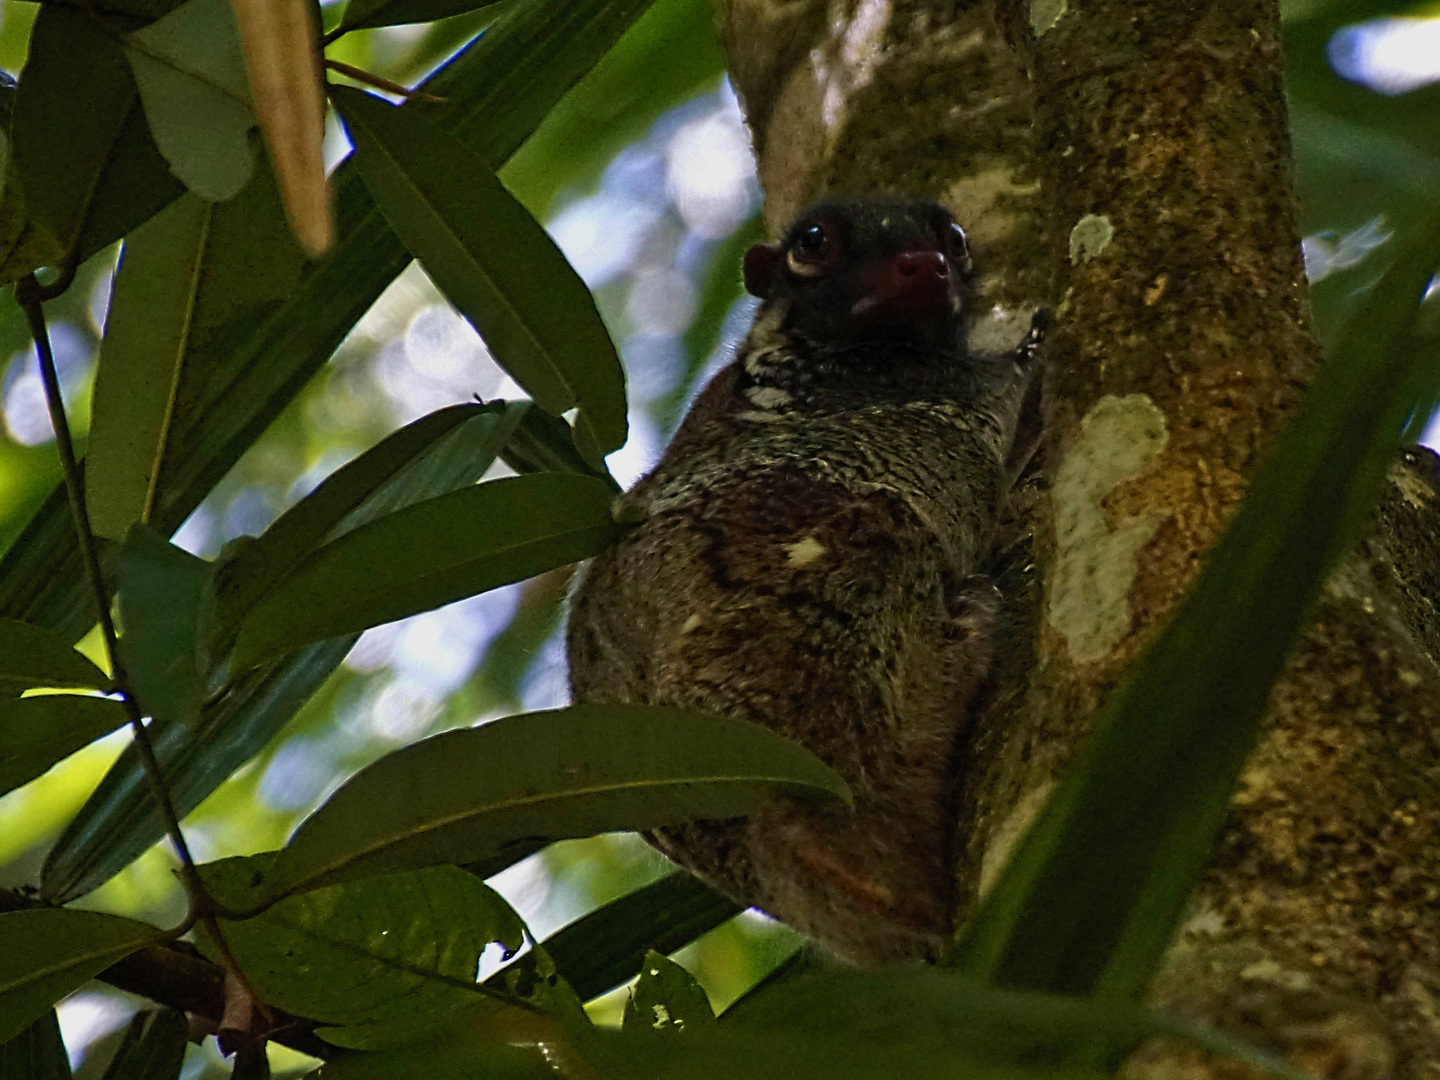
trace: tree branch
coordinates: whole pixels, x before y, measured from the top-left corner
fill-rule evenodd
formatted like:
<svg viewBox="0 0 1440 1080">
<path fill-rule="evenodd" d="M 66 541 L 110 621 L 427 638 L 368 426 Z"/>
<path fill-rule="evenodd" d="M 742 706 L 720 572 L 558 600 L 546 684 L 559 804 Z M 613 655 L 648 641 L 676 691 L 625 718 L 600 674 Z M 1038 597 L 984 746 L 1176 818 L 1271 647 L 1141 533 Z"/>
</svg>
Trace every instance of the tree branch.
<svg viewBox="0 0 1440 1080">
<path fill-rule="evenodd" d="M 202 957 L 186 942 L 177 940 L 140 949 L 100 973 L 96 978 L 114 988 L 139 995 L 182 1012 L 195 1015 L 218 1025 L 224 1013 L 224 968 Z M 317 1058 L 332 1059 L 342 1052 L 314 1035 L 315 1022 L 273 1010 L 275 1030 L 268 1036 L 271 1040 Z M 7 889 L 0 889 L 0 912 L 30 910 L 45 907 L 42 903 Z"/>
<path fill-rule="evenodd" d="M 1047 358 L 1045 475 L 1018 495 L 1016 531 L 1034 535 L 1033 566 L 1021 547 L 1004 584 L 1018 630 L 1005 646 L 993 704 L 973 722 L 964 769 L 959 876 L 968 911 L 1041 804 L 1108 692 L 1185 591 L 1243 494 L 1246 476 L 1301 397 L 1319 357 L 1308 322 L 1281 72 L 1280 24 L 1275 0 L 1187 0 L 1179 5 L 1113 0 L 992 0 L 985 2 L 720 0 L 720 21 L 734 79 L 753 125 L 772 227 L 819 193 L 881 191 L 939 195 L 972 235 L 984 298 L 1010 315 L 1051 299 L 1057 313 Z M 1416 451 L 1399 463 L 1373 533 L 1336 576 L 1275 695 L 1265 737 L 1246 773 L 1212 871 L 1154 989 L 1157 1002 L 1272 1044 L 1325 1076 L 1431 1077 L 1440 1049 L 1440 881 L 1436 665 L 1440 491 L 1434 456 Z M 1220 1077 L 1217 1067 L 1162 1046 L 1131 1062 L 1138 1074 Z M 998 341 L 1003 319 L 983 320 L 977 332 Z"/>
</svg>

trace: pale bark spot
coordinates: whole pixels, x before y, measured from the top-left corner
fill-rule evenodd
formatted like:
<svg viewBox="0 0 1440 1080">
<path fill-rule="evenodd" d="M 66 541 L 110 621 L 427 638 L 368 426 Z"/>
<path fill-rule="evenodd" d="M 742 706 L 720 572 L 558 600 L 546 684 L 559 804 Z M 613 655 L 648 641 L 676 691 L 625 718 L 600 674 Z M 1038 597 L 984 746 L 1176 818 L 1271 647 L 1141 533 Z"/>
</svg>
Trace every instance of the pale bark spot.
<svg viewBox="0 0 1440 1080">
<path fill-rule="evenodd" d="M 1101 660 L 1122 640 L 1132 623 L 1127 596 L 1137 574 L 1137 554 L 1169 513 L 1147 511 L 1113 523 L 1107 521 L 1104 499 L 1122 484 L 1143 472 L 1154 462 L 1169 440 L 1165 417 L 1147 395 L 1135 394 L 1123 397 L 1103 396 L 1083 419 L 1079 435 L 1057 471 L 1053 494 L 1058 558 L 1048 605 L 1049 621 L 1065 639 L 1071 657 L 1079 664 Z"/>
<path fill-rule="evenodd" d="M 1110 242 L 1114 234 L 1113 226 L 1108 217 L 1088 214 L 1079 220 L 1070 233 L 1069 242 L 1069 256 L 1072 264 L 1091 261 L 1101 253 Z"/>
<path fill-rule="evenodd" d="M 825 554 L 827 549 L 813 536 L 809 536 L 795 543 L 784 545 L 789 565 L 796 568 L 800 568 L 808 565 Z"/>
<path fill-rule="evenodd" d="M 1017 183 L 1013 171 L 1002 164 L 959 178 L 949 187 L 941 201 L 954 212 L 965 229 L 972 247 L 987 247 L 1005 239 L 1016 222 L 1013 201 L 1034 196 L 1041 189 L 1038 181 Z"/>
<path fill-rule="evenodd" d="M 1313 980 L 1307 972 L 1286 969 L 1273 959 L 1269 958 L 1250 964 L 1239 972 L 1239 976 L 1242 980 L 1267 983 L 1295 991 L 1308 990 L 1313 984 Z"/>
<path fill-rule="evenodd" d="M 1416 509 L 1422 509 L 1435 498 L 1435 491 L 1414 471 L 1397 464 L 1389 471 L 1389 479 L 1409 505 Z"/>
<path fill-rule="evenodd" d="M 1053 781 L 1048 781 L 1022 795 L 990 840 L 982 858 L 979 888 L 979 898 L 985 897 L 998 879 L 1006 865 L 1018 841 L 1024 836 L 1045 804 L 1055 785 Z"/>
<path fill-rule="evenodd" d="M 792 398 L 789 392 L 776 387 L 756 386 L 746 390 L 746 395 L 753 404 L 762 409 L 770 409 L 789 404 Z"/>
<path fill-rule="evenodd" d="M 847 19 L 843 4 L 832 4 L 831 13 L 832 37 L 828 47 L 811 51 L 810 60 L 816 83 L 823 87 L 822 104 L 822 120 L 832 140 L 837 136 L 845 121 L 849 97 L 872 82 L 876 70 L 883 60 L 883 41 L 891 16 L 891 0 L 860 0 L 854 14 Z"/>
<path fill-rule="evenodd" d="M 1067 0 L 1031 0 L 1029 11 L 1030 21 L 1033 33 L 1038 38 L 1055 26 L 1068 9 Z"/>
</svg>

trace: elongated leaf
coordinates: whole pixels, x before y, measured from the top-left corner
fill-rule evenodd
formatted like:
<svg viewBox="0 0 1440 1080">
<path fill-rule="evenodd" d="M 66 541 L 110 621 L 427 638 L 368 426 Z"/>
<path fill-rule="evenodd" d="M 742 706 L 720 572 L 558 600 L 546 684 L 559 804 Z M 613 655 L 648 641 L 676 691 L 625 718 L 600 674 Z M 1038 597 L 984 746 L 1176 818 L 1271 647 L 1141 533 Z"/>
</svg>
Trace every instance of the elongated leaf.
<svg viewBox="0 0 1440 1080">
<path fill-rule="evenodd" d="M 248 134 L 257 122 L 251 107 L 242 49 L 230 0 L 187 0 L 169 14 L 126 38 L 125 55 L 134 74 L 154 140 L 173 171 L 193 193 L 212 201 L 224 201 L 238 194 L 250 179 L 255 160 Z"/>
<path fill-rule="evenodd" d="M 903 1039 L 863 1040 L 843 1033 L 827 1037 L 803 1031 L 786 1031 L 784 1035 L 746 1036 L 719 1029 L 692 1038 L 636 1039 L 627 1035 L 615 1038 L 600 1034 L 586 1047 L 585 1061 L 595 1075 L 605 1080 L 644 1077 L 648 1080 L 699 1080 L 722 1076 L 730 1080 L 874 1080 L 881 1077 L 923 1077 L 927 1080 L 1102 1080 L 1112 1073 L 1072 1066 L 979 1062 L 956 1055 L 951 1045 L 937 1047 L 932 1039 L 913 1043 Z"/>
<path fill-rule="evenodd" d="M 55 909 L 0 913 L 0 1042 L 8 1041 L 49 1010 L 52 1005 L 112 963 L 159 938 L 163 932 L 145 923 L 98 913 Z"/>
<path fill-rule="evenodd" d="M 148 520 L 183 363 L 188 349 L 212 205 L 188 194 L 151 220 L 128 239 L 114 281 L 93 400 L 85 499 L 94 532 L 100 536 L 119 541 L 132 524 Z"/>
<path fill-rule="evenodd" d="M 168 172 L 149 135 L 123 51 L 102 25 L 82 12 L 48 5 L 35 19 L 23 84 L 17 95 L 12 126 L 14 174 L 31 228 L 21 225 L 14 244 L 76 264 L 153 215 L 183 190 Z M 31 258 L 6 257 L 3 278 L 10 281 L 36 267 Z M 50 251 L 26 238 L 38 227 L 49 239 Z M 7 180 L 6 211 L 12 202 L 11 183 Z"/>
<path fill-rule="evenodd" d="M 525 474 L 536 472 L 567 472 L 600 477 L 610 484 L 617 496 L 621 489 L 608 472 L 596 469 L 587 463 L 576 448 L 574 431 L 564 419 L 552 416 L 539 409 L 530 409 L 524 416 L 503 448 L 501 458 L 518 473 Z"/>
<path fill-rule="evenodd" d="M 320 640 L 388 622 L 594 555 L 617 541 L 627 529 L 611 519 L 612 488 L 597 479 L 569 474 L 539 474 L 498 480 L 437 498 L 385 517 L 315 551 L 258 604 L 239 627 L 234 663 L 241 668 Z"/>
<path fill-rule="evenodd" d="M 726 1007 L 720 1018 L 725 1024 L 732 1024 L 738 1020 L 748 1020 L 752 1013 L 764 1013 L 769 1007 L 773 995 L 783 995 L 791 984 L 799 977 L 826 969 L 816 950 L 799 947 Z"/>
<path fill-rule="evenodd" d="M 712 1061 L 715 1075 L 743 1077 L 832 1076 L 942 1076 L 949 1077 L 1110 1075 L 1115 1063 L 1145 1039 L 1164 1034 L 1181 1037 L 1209 1051 L 1239 1060 L 1273 1074 L 1299 1080 L 1306 1075 L 1272 1054 L 1129 1003 L 997 990 L 943 971 L 928 969 L 874 973 L 829 972 L 799 976 L 767 1000 L 767 1007 L 730 1022 L 690 1029 L 682 1038 L 643 1041 L 675 1054 L 674 1063 L 656 1075 L 689 1076 L 699 1062 Z M 1097 1062 L 1106 1062 L 1104 1073 L 1091 1071 Z"/>
<path fill-rule="evenodd" d="M 31 781 L 71 754 L 125 724 L 128 716 L 120 702 L 104 698 L 70 695 L 45 695 L 0 701 L 0 795 Z"/>
<path fill-rule="evenodd" d="M 712 0 L 667 0 L 652 7 L 598 64 L 586 80 L 556 106 L 535 138 L 525 143 L 499 173 L 506 184 L 535 216 L 544 221 L 560 191 L 591 190 L 619 151 L 644 137 L 652 122 L 668 110 L 717 85 L 725 71 Z M 469 128 L 459 132 L 469 138 Z"/>
<path fill-rule="evenodd" d="M 327 257 L 311 266 L 282 300 L 260 316 L 235 317 L 225 336 L 229 345 L 188 384 L 182 383 L 172 427 L 175 448 L 162 472 L 152 524 L 164 532 L 177 528 L 266 426 L 297 393 L 410 258 L 377 209 L 349 160 L 332 175 L 339 240 Z M 558 5 L 546 0 L 519 0 L 478 40 L 469 45 L 423 85 L 425 89 L 446 99 L 438 120 L 498 167 L 533 134 L 540 145 L 550 138 L 547 128 L 535 131 L 557 100 L 627 31 L 652 0 L 576 0 Z M 56 490 L 0 562 L 0 614 L 36 622 L 75 641 L 93 625 L 63 490 Z"/>
<path fill-rule="evenodd" d="M 86 500 L 96 533 L 118 540 L 136 520 L 154 520 L 160 479 L 178 452 L 175 423 L 185 390 L 221 360 L 235 322 L 256 320 L 294 288 L 305 260 L 288 235 L 273 178 L 260 169 L 245 190 L 228 203 L 215 205 L 189 194 L 128 238 L 113 287 L 94 394 L 86 478 Z"/>
<path fill-rule="evenodd" d="M 351 637 L 312 647 L 282 664 L 265 665 L 229 686 L 221 697 L 204 705 L 198 726 L 151 724 L 151 740 L 178 813 L 183 817 L 197 806 L 239 766 L 260 752 L 321 686 L 355 642 Z M 154 803 L 146 773 L 132 744 L 126 748 L 46 856 L 41 879 L 41 896 L 50 903 L 66 903 L 102 885 L 164 837 L 165 826 Z"/>
<path fill-rule="evenodd" d="M 706 993 L 691 974 L 678 964 L 653 949 L 647 952 L 639 978 L 626 1005 L 623 1020 L 623 1031 L 640 1037 L 671 1036 L 684 1032 L 692 1032 L 714 1023 L 715 1016 Z"/>
<path fill-rule="evenodd" d="M 555 969 L 542 945 L 536 944 L 526 953 L 526 963 L 509 964 L 484 982 L 482 994 L 453 995 L 426 1018 L 397 1017 L 348 1026 L 318 1028 L 315 1034 L 336 1046 L 365 1051 L 383 1051 L 424 1044 L 485 1031 L 494 1041 L 525 1043 L 539 1035 L 558 1030 L 580 1032 L 592 1026 L 581 1001 Z"/>
<path fill-rule="evenodd" d="M 109 689 L 110 678 L 90 660 L 50 633 L 30 624 L 10 619 L 0 619 L 0 692 L 18 692 L 32 688 Z"/>
<path fill-rule="evenodd" d="M 71 1080 L 71 1072 L 56 1013 L 52 1008 L 19 1033 L 0 1045 L 0 1080 Z"/>
<path fill-rule="evenodd" d="M 1001 985 L 1128 995 L 1142 991 L 1160 959 L 1223 822 L 1234 783 L 1256 738 L 1270 689 L 1326 577 L 1358 537 L 1377 499 L 1414 397 L 1440 358 L 1440 343 L 1411 337 L 1418 307 L 1440 256 L 1440 214 L 1435 214 L 1408 242 L 1353 320 L 1293 421 L 1255 476 L 1242 506 L 1180 610 L 1125 683 L 1111 695 L 1095 731 L 968 928 L 957 959 L 962 969 Z"/>
<path fill-rule="evenodd" d="M 104 1080 L 177 1080 L 182 1069 L 189 1032 L 185 1015 L 172 1009 L 163 1008 L 138 1012 L 128 1024 L 119 1047 L 104 1075 Z"/>
<path fill-rule="evenodd" d="M 313 258 L 323 254 L 334 241 L 334 226 L 322 152 L 325 107 L 316 26 L 309 0 L 234 0 L 234 13 L 240 34 L 256 111 L 292 227 L 303 249 Z"/>
<path fill-rule="evenodd" d="M 340 26 L 345 31 L 373 27 L 427 22 L 456 15 L 490 6 L 499 0 L 353 0 L 347 5 Z"/>
<path fill-rule="evenodd" d="M 234 769 L 260 751 L 312 695 L 350 649 L 353 636 L 316 645 L 283 662 L 266 665 L 229 684 L 217 698 L 206 702 L 195 730 L 179 725 L 153 725 L 151 737 L 178 812 L 183 816 L 213 791 Z M 66 901 L 97 887 L 163 837 L 164 825 L 152 803 L 148 780 L 133 748 L 126 750 L 49 853 L 42 874 L 42 895 L 52 902 Z M 476 415 L 441 436 L 381 481 L 375 490 L 329 529 L 338 535 L 380 515 L 474 482 L 493 462 L 498 439 L 495 424 L 485 415 Z"/>
<path fill-rule="evenodd" d="M 32 31 L 29 56 L 17 96 L 12 124 L 15 159 L 20 171 L 28 213 L 50 231 L 62 251 L 68 251 L 77 237 L 90 201 L 90 190 L 120 134 L 135 91 L 120 51 L 103 32 L 79 12 L 47 9 L 38 15 Z"/>
<path fill-rule="evenodd" d="M 615 350 L 586 287 L 542 228 L 500 183 L 483 157 L 423 118 L 403 116 L 376 97 L 337 87 L 332 95 L 356 146 L 357 164 L 392 226 L 447 296 L 484 337 L 494 356 L 546 411 L 558 415 L 578 405 L 581 411 L 577 426 L 604 454 L 621 447 L 627 435 L 623 376 Z M 594 467 L 603 464 L 593 454 L 586 457 Z"/>
<path fill-rule="evenodd" d="M 743 907 L 681 870 L 618 899 L 565 926 L 542 942 L 559 970 L 583 1001 L 598 997 L 639 974 L 648 949 L 663 953 L 674 952 L 738 914 Z"/>
<path fill-rule="evenodd" d="M 348 883 L 285 900 L 253 919 L 220 923 L 227 943 L 262 999 L 294 1014 L 346 1028 L 358 1040 L 370 1030 L 420 1029 L 442 1025 L 446 1016 L 491 1002 L 496 1010 L 506 1007 L 476 982 L 480 956 L 492 942 L 513 953 L 524 943 L 524 923 L 501 897 L 475 877 L 453 867 L 438 867 Z M 227 903 L 242 905 L 252 898 L 251 878 L 261 875 L 273 856 L 222 860 L 202 867 L 203 877 Z M 212 941 L 201 945 L 217 960 Z"/>
<path fill-rule="evenodd" d="M 315 490 L 279 517 L 260 538 L 240 549 L 218 574 L 221 621 L 233 624 L 267 591 L 274 587 L 327 537 L 333 539 L 345 522 L 350 528 L 381 516 L 377 505 L 372 503 L 362 516 L 349 520 L 353 511 L 367 503 L 388 480 L 402 471 L 457 426 L 471 421 L 489 430 L 484 444 L 473 447 L 477 459 L 491 460 L 529 408 L 528 403 L 491 405 L 455 405 L 430 414 L 397 431 L 326 478 Z"/>
<path fill-rule="evenodd" d="M 328 256 L 299 274 L 299 284 L 263 309 L 237 314 L 215 333 L 228 344 L 180 385 L 172 431 L 174 449 L 162 467 L 153 522 L 160 530 L 174 530 L 289 401 L 409 259 L 348 161 L 333 175 L 339 240 Z M 551 107 L 633 23 L 651 0 L 575 0 L 558 6 L 547 0 L 523 0 L 424 85 L 447 100 L 441 120 L 497 166 L 535 131 Z M 349 642 L 330 642 L 242 677 L 204 711 L 196 734 L 173 730 L 156 735 L 170 787 L 185 813 L 282 728 L 343 657 Z M 108 879 L 164 835 L 134 753 L 124 754 L 53 850 L 45 868 L 42 892 L 51 901 L 74 898 Z M 93 624 L 63 491 L 56 491 L 0 563 L 0 610 L 77 638 Z M 266 281 L 264 260 L 244 280 Z M 219 228 L 220 214 L 246 196 L 219 207 L 211 232 Z M 240 250 L 265 255 L 253 244 Z"/>
<path fill-rule="evenodd" d="M 473 860 L 516 841 L 532 838 L 560 839 L 625 828 L 642 829 L 676 821 L 739 816 L 781 794 L 808 799 L 849 798 L 842 780 L 802 748 L 761 727 L 737 721 L 656 707 L 587 705 L 505 718 L 478 728 L 444 733 L 397 751 L 355 775 L 299 827 L 267 876 L 266 893 L 272 898 L 338 881 L 411 868 Z"/>
<path fill-rule="evenodd" d="M 205 630 L 214 617 L 215 602 L 210 564 L 173 545 L 145 526 L 134 525 L 112 557 L 121 624 L 120 648 L 131 687 L 144 711 L 161 723 L 194 726 L 198 721 L 207 665 L 202 649 Z"/>
<path fill-rule="evenodd" d="M 324 1064 L 309 1080 L 413 1080 L 422 1076 L 427 1080 L 475 1080 L 478 1076 L 490 1080 L 553 1080 L 556 1074 L 539 1049 L 504 1045 L 470 1034 L 461 1032 L 422 1046 L 377 1053 L 352 1054 Z"/>
</svg>

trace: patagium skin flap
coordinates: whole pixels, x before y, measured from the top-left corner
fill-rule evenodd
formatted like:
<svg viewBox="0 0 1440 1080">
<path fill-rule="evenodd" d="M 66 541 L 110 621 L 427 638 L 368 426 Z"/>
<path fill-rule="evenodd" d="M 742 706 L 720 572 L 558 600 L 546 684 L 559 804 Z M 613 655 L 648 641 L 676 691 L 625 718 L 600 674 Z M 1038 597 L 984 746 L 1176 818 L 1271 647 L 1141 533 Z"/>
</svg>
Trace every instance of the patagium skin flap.
<svg viewBox="0 0 1440 1080">
<path fill-rule="evenodd" d="M 852 787 L 855 808 L 811 806 L 783 799 L 745 819 L 698 822 L 655 830 L 647 838 L 666 855 L 744 904 L 760 907 L 850 962 L 870 966 L 938 955 L 951 937 L 953 782 L 970 709 L 991 665 L 999 592 L 983 571 L 996 537 L 1017 418 L 1039 336 L 1038 323 L 1014 355 L 971 356 L 964 347 L 970 259 L 963 232 L 942 207 L 929 202 L 864 199 L 820 203 L 801 215 L 778 245 L 756 245 L 744 257 L 745 286 L 764 301 L 733 361 L 702 392 L 659 464 L 625 498 L 645 513 L 642 525 L 587 567 L 574 597 L 567 642 L 576 702 L 667 704 L 749 718 L 798 741 L 838 771 Z"/>
</svg>

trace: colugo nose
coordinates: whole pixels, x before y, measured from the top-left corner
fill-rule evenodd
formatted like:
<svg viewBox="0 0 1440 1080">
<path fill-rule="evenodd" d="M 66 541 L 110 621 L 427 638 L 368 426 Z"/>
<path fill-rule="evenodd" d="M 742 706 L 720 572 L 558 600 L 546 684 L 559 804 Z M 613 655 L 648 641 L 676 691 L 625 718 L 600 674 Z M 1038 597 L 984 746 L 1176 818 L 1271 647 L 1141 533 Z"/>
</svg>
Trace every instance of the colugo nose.
<svg viewBox="0 0 1440 1080">
<path fill-rule="evenodd" d="M 931 250 L 904 252 L 897 256 L 894 261 L 895 272 L 901 277 L 913 279 L 929 277 L 947 279 L 949 270 L 947 259 L 943 253 Z"/>
</svg>

